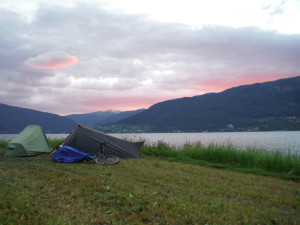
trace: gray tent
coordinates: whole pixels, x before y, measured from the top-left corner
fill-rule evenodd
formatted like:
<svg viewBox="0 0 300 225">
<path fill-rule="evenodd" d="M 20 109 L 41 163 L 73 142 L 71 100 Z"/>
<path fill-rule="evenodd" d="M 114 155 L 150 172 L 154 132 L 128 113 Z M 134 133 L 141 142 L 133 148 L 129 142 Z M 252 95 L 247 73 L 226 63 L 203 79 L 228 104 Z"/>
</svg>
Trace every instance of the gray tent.
<svg viewBox="0 0 300 225">
<path fill-rule="evenodd" d="M 89 154 L 98 153 L 102 145 L 105 155 L 111 155 L 116 156 L 120 158 L 138 158 L 138 153 L 140 149 L 144 142 L 131 142 L 114 137 L 103 133 L 96 130 L 79 125 L 63 142 L 61 145 L 64 145 L 72 147 L 81 151 Z M 55 151 L 52 151 L 49 156 L 53 156 L 55 153 Z"/>
</svg>

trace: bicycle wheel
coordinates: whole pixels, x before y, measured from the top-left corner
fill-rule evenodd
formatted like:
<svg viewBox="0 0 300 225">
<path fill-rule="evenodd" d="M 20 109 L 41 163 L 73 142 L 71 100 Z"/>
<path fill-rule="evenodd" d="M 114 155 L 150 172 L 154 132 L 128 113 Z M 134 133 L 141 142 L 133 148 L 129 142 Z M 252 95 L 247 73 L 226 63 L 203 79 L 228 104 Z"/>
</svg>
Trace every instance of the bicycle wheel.
<svg viewBox="0 0 300 225">
<path fill-rule="evenodd" d="M 118 163 L 119 162 L 119 158 L 115 156 L 109 156 L 111 155 L 103 157 L 95 158 L 95 162 L 98 164 L 105 165 L 113 165 Z"/>
</svg>

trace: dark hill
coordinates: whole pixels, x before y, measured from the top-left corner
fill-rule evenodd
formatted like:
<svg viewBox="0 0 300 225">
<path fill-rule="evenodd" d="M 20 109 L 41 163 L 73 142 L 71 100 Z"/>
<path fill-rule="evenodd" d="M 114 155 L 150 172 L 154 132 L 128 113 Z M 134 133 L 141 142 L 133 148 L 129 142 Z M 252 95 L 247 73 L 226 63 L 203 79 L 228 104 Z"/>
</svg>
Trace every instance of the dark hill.
<svg viewBox="0 0 300 225">
<path fill-rule="evenodd" d="M 73 121 L 61 116 L 54 114 L 23 108 L 1 104 L 0 105 L 0 133 L 5 134 L 14 133 L 18 133 L 23 130 L 26 126 L 31 124 L 40 125 L 46 133 L 60 133 L 69 132 L 75 128 L 76 128 L 77 124 Z"/>
<path fill-rule="evenodd" d="M 142 129 L 153 132 L 176 132 L 180 131 L 189 132 L 216 131 L 232 131 L 255 130 L 300 130 L 300 76 L 298 77 L 290 78 L 269 82 L 241 86 L 232 88 L 219 93 L 211 93 L 193 97 L 189 97 L 166 101 L 154 105 L 148 109 L 134 116 L 125 119 L 118 122 L 118 126 L 136 126 L 137 129 Z"/>
</svg>

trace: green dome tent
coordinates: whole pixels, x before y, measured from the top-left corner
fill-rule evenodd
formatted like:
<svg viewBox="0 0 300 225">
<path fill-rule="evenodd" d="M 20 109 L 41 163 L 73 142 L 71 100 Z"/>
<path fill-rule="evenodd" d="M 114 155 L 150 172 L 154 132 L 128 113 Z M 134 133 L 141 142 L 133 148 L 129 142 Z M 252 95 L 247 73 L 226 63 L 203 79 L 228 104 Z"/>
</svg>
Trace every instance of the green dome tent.
<svg viewBox="0 0 300 225">
<path fill-rule="evenodd" d="M 8 143 L 8 145 L 6 149 L 5 148 L 4 156 L 9 157 L 30 156 L 45 153 L 47 153 L 51 151 L 51 147 L 50 147 L 46 137 L 40 126 L 36 125 L 28 125 L 21 133 Z"/>
</svg>

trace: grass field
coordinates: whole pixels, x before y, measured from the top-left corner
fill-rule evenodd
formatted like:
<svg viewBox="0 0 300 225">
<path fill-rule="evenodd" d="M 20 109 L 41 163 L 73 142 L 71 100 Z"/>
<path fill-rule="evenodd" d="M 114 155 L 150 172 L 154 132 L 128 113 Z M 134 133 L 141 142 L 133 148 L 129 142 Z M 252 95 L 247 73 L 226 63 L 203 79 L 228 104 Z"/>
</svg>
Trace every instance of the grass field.
<svg viewBox="0 0 300 225">
<path fill-rule="evenodd" d="M 300 183 L 296 181 L 230 170 L 214 168 L 188 160 L 185 161 L 186 157 L 154 155 L 149 153 L 151 147 L 143 149 L 140 159 L 122 159 L 119 164 L 106 167 L 87 162 L 76 164 L 67 164 L 55 163 L 44 155 L 34 157 L 12 158 L 4 158 L 0 149 L 0 224 L 300 224 Z M 158 147 L 166 150 L 166 146 L 152 146 L 155 153 Z M 5 143 L 0 143 L 0 148 L 5 147 Z M 183 162 L 173 162 L 177 159 Z"/>
<path fill-rule="evenodd" d="M 160 157 L 171 161 L 184 162 L 226 169 L 236 170 L 246 172 L 254 173 L 262 175 L 276 176 L 278 177 L 299 180 L 300 182 L 300 155 L 290 154 L 283 154 L 279 152 L 268 152 L 258 149 L 239 150 L 231 145 L 219 145 L 211 144 L 207 146 L 204 146 L 200 143 L 187 143 L 183 146 L 176 149 L 173 147 L 163 142 L 158 142 L 151 145 L 147 145 L 143 147 L 142 152 L 143 154 Z"/>
</svg>

